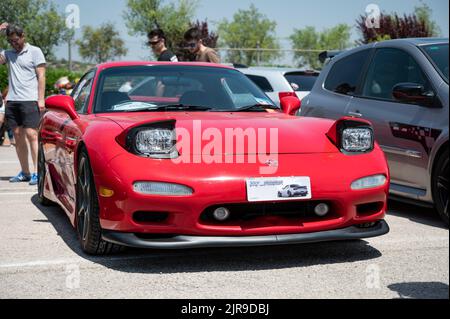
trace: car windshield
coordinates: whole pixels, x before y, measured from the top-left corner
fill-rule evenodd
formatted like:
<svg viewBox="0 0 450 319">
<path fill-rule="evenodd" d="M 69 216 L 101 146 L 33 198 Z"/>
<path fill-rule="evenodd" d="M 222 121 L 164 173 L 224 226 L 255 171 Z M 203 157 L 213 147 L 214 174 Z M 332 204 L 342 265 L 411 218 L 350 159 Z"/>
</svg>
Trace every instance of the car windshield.
<svg viewBox="0 0 450 319">
<path fill-rule="evenodd" d="M 311 91 L 318 77 L 318 73 L 312 72 L 311 73 L 305 72 L 297 72 L 295 73 L 289 73 L 285 75 L 285 77 L 295 91 Z"/>
<path fill-rule="evenodd" d="M 439 44 L 423 46 L 425 52 L 434 63 L 442 75 L 448 83 L 449 79 L 449 43 L 445 44 Z"/>
<path fill-rule="evenodd" d="M 167 110 L 173 111 L 180 110 L 205 111 L 226 111 L 245 110 L 252 111 L 275 107 L 272 102 L 255 84 L 239 71 L 225 68 L 198 66 L 174 65 L 140 66 L 118 67 L 108 69 L 102 72 L 99 78 L 95 107 L 95 113 L 116 112 L 156 111 Z"/>
</svg>

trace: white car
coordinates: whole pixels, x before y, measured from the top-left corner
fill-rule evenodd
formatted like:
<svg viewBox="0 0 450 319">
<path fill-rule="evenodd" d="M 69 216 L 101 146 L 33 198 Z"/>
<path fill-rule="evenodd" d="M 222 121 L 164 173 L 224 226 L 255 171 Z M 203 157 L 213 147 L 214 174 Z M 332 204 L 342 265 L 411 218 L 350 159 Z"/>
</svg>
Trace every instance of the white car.
<svg viewBox="0 0 450 319">
<path fill-rule="evenodd" d="M 249 78 L 273 100 L 280 107 L 280 98 L 287 96 L 296 96 L 301 100 L 306 96 L 307 96 L 314 85 L 320 73 L 317 71 L 301 69 L 287 68 L 250 67 L 248 68 L 237 68 Z"/>
<path fill-rule="evenodd" d="M 303 197 L 305 197 L 308 195 L 308 190 L 306 186 L 302 186 L 294 184 L 295 185 L 287 185 L 282 189 L 278 192 L 278 197 L 281 198 Z"/>
</svg>

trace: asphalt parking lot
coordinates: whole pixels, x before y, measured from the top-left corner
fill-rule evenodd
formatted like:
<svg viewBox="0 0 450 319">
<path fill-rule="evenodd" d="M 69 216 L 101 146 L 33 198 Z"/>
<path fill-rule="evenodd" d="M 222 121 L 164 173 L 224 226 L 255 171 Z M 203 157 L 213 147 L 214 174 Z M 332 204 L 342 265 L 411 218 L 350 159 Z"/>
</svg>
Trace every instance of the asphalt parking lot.
<svg viewBox="0 0 450 319">
<path fill-rule="evenodd" d="M 382 237 L 365 240 L 288 246 L 167 251 L 128 250 L 122 254 L 110 257 L 91 257 L 81 252 L 75 233 L 62 210 L 57 207 L 42 207 L 37 203 L 36 188 L 27 184 L 11 185 L 7 180 L 19 170 L 13 148 L 0 146 L 0 298 L 185 298 L 258 299 L 289 298 L 449 298 L 449 234 L 434 211 L 391 201 L 387 219 L 392 232 Z"/>
</svg>

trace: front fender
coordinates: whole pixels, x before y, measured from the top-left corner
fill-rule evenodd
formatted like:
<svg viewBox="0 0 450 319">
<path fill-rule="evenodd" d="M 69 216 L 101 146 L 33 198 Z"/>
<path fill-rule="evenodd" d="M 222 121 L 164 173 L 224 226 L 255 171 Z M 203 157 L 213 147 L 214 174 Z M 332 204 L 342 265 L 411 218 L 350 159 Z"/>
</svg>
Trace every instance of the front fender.
<svg viewBox="0 0 450 319">
<path fill-rule="evenodd" d="M 77 149 L 75 156 L 75 163 L 78 163 L 78 159 L 79 153 L 83 147 L 87 151 L 94 176 L 97 175 L 104 174 L 108 163 L 117 156 L 125 152 L 125 150 L 116 142 L 116 138 L 123 130 L 118 124 L 111 120 L 106 118 L 96 118 L 87 125 L 84 131 L 82 139 L 78 142 Z"/>
</svg>

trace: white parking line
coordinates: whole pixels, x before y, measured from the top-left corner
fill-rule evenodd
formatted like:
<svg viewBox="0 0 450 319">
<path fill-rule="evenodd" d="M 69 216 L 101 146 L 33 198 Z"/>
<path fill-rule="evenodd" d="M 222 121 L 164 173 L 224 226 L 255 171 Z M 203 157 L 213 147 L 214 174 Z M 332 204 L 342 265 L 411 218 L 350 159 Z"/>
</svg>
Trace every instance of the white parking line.
<svg viewBox="0 0 450 319">
<path fill-rule="evenodd" d="M 159 259 L 163 256 L 167 258 L 167 257 L 171 257 L 184 256 L 187 254 L 182 251 L 178 253 L 170 252 L 162 254 L 152 254 L 139 256 L 107 257 L 89 260 L 80 258 L 81 259 L 68 259 L 46 260 L 40 260 L 27 262 L 17 263 L 12 263 L 0 264 L 0 269 L 17 268 L 41 267 L 50 266 L 64 265 L 77 264 L 97 264 L 100 262 L 130 261 L 136 260 L 155 259 Z M 199 252 L 199 255 L 203 255 L 208 254 L 205 252 Z M 192 253 L 189 254 L 192 255 Z"/>
<path fill-rule="evenodd" d="M 21 195 L 21 196 L 26 195 L 34 195 L 38 193 L 36 192 L 4 192 L 6 193 L 0 192 L 0 196 L 4 195 L 4 196 Z"/>
<path fill-rule="evenodd" d="M 67 259 L 65 260 L 57 260 L 37 261 L 18 263 L 4 264 L 0 264 L 0 269 L 9 268 L 23 268 L 29 267 L 50 266 L 56 265 L 73 264 L 86 262 L 84 260 L 74 259 Z"/>
</svg>

